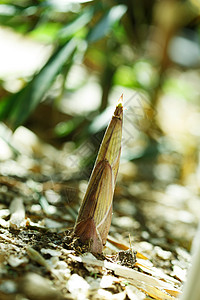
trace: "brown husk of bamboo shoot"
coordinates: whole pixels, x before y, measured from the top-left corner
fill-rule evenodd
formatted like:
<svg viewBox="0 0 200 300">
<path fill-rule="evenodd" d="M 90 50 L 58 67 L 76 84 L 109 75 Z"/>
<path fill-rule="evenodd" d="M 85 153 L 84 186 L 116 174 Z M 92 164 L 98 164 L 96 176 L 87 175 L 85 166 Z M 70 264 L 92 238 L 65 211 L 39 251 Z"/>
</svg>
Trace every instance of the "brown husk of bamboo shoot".
<svg viewBox="0 0 200 300">
<path fill-rule="evenodd" d="M 88 243 L 90 252 L 101 253 L 105 244 L 111 223 L 112 211 L 112 204 L 114 191 L 119 165 L 121 149 L 122 129 L 123 107 L 121 103 L 119 103 L 115 110 L 114 114 L 105 134 L 96 160 L 94 168 L 89 181 L 86 193 L 82 202 L 76 222 L 74 230 L 75 235 L 79 237 L 82 243 Z"/>
</svg>

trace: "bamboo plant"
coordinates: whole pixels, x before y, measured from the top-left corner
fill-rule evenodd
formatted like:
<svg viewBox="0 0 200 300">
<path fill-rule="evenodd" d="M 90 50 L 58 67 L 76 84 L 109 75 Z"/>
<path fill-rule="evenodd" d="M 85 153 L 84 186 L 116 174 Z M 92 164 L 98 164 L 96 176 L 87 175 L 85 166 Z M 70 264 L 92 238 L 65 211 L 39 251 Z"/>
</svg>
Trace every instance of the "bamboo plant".
<svg viewBox="0 0 200 300">
<path fill-rule="evenodd" d="M 123 114 L 122 95 L 119 100 L 119 103 L 116 107 L 114 114 L 106 131 L 90 178 L 86 192 L 79 211 L 74 230 L 75 235 L 79 237 L 82 243 L 88 243 L 89 247 L 89 251 L 96 253 L 101 253 L 105 244 L 111 223 L 113 195 L 119 166 L 121 150 L 122 128 Z"/>
</svg>

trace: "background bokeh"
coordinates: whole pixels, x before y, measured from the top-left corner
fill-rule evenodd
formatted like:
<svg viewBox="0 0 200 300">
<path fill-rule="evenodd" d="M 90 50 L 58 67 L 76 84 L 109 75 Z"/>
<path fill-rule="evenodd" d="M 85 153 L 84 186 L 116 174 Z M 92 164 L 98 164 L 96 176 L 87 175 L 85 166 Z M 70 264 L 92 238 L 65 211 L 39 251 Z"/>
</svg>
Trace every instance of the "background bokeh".
<svg viewBox="0 0 200 300">
<path fill-rule="evenodd" d="M 0 118 L 0 149 L 1 171 L 3 175 L 11 175 L 21 176 L 26 174 L 23 168 L 37 174 L 42 174 L 58 180 L 61 173 L 68 179 L 78 179 L 85 183 L 88 179 L 105 129 L 110 119 L 118 99 L 123 92 L 125 110 L 122 157 L 118 180 L 132 193 L 136 196 L 141 193 L 147 198 L 159 198 L 163 205 L 176 206 L 176 210 L 170 212 L 171 218 L 187 224 L 197 224 L 200 206 L 199 197 L 200 172 L 199 159 L 200 125 L 200 43 L 200 4 L 197 0 L 183 1 L 174 0 L 152 1 L 145 0 L 125 1 L 114 1 L 17 0 L 13 2 L 8 0 L 0 3 Z M 20 153 L 31 156 L 33 160 L 23 160 L 20 167 L 14 163 L 20 160 Z M 52 159 L 52 168 L 39 160 L 46 155 Z M 194 232 L 191 228 L 189 241 L 185 245 L 189 248 Z M 162 214 L 164 208 L 159 208 L 157 214 Z M 158 194 L 153 194 L 152 188 L 157 190 Z M 148 215 L 149 211 L 144 209 L 143 214 Z M 151 209 L 156 214 L 156 207 Z M 184 236 L 185 228 L 180 233 Z"/>
</svg>

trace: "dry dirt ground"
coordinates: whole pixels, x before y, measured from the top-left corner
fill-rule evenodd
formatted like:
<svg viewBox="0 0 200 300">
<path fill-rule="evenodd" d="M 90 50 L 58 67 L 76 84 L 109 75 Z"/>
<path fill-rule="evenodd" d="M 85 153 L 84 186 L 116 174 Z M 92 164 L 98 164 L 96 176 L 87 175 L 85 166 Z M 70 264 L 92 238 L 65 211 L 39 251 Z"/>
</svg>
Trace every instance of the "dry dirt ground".
<svg viewBox="0 0 200 300">
<path fill-rule="evenodd" d="M 0 166 L 0 228 L 0 299 L 4 300 L 77 299 L 176 299 L 181 293 L 191 259 L 189 252 L 198 221 L 199 199 L 194 190 L 179 183 L 165 182 L 157 180 L 151 181 L 141 174 L 148 171 L 147 164 L 137 165 L 131 162 L 125 163 L 120 168 L 114 199 L 112 223 L 107 243 L 102 256 L 95 256 L 87 252 L 86 247 L 80 245 L 77 240 L 70 237 L 79 206 L 87 185 L 87 180 L 81 180 L 81 176 L 63 165 L 64 154 L 60 151 L 45 146 L 35 157 L 30 153 L 16 153 L 15 157 L 11 157 L 3 161 Z M 140 178 L 133 176 L 135 168 L 140 169 Z"/>
</svg>

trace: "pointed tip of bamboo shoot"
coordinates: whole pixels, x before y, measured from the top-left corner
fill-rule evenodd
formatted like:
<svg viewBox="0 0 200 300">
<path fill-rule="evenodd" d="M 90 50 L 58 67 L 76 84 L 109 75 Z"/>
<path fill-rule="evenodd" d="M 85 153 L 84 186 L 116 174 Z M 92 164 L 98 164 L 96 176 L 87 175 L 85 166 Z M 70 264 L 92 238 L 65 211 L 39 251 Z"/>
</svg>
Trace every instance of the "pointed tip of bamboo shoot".
<svg viewBox="0 0 200 300">
<path fill-rule="evenodd" d="M 118 105 L 116 107 L 114 114 L 114 116 L 120 118 L 118 119 L 122 119 L 123 115 L 123 94 L 122 94 L 118 101 Z"/>
<path fill-rule="evenodd" d="M 123 106 L 123 92 L 118 100 L 118 105 L 116 106 Z"/>
</svg>

